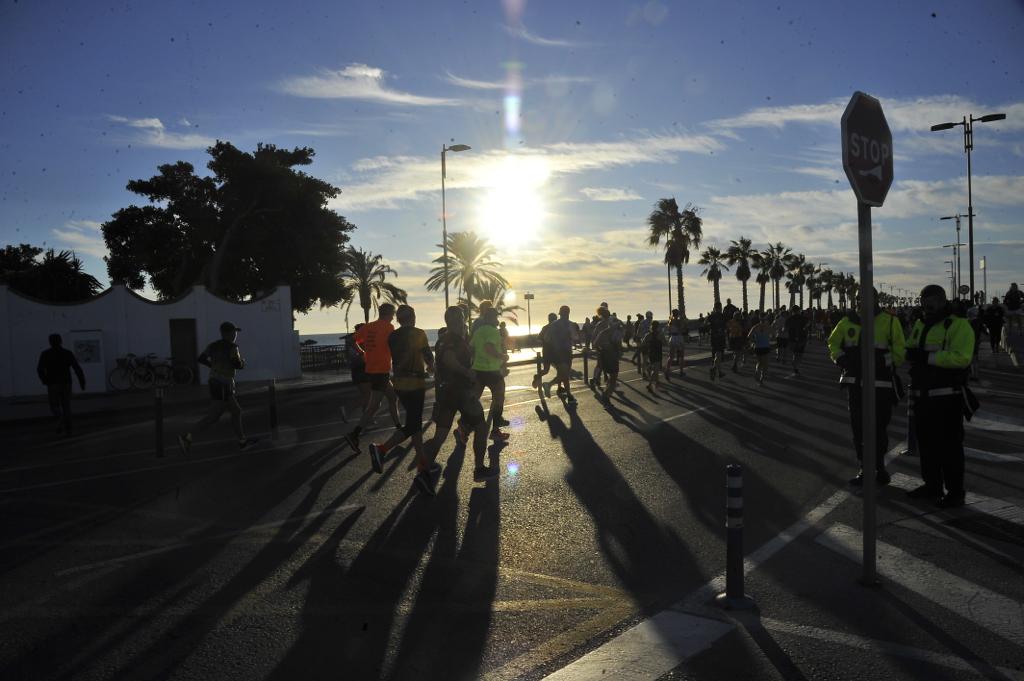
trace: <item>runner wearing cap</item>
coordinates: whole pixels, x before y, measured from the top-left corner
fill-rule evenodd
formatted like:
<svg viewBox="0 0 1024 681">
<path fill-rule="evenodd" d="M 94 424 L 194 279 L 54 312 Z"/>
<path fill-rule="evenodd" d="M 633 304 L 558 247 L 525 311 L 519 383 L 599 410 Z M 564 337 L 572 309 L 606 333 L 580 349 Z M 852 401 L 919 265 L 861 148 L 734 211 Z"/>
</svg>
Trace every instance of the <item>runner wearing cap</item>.
<svg viewBox="0 0 1024 681">
<path fill-rule="evenodd" d="M 241 423 L 242 411 L 236 396 L 235 371 L 244 368 L 244 361 L 241 356 L 236 340 L 240 329 L 230 322 L 225 321 L 220 326 L 220 340 L 210 343 L 197 359 L 198 363 L 210 368 L 208 383 L 212 401 L 208 413 L 188 431 L 177 437 L 179 446 L 184 456 L 190 452 L 193 432 L 199 432 L 218 422 L 225 410 L 230 411 L 232 427 L 237 435 L 239 448 L 245 450 L 254 440 L 245 437 Z"/>
</svg>

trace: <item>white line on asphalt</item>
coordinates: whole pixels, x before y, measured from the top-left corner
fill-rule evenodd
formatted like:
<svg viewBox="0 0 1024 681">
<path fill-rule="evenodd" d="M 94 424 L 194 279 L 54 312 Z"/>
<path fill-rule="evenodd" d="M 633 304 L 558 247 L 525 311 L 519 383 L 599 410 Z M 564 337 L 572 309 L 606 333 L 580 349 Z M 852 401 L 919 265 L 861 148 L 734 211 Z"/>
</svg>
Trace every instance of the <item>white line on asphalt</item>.
<svg viewBox="0 0 1024 681">
<path fill-rule="evenodd" d="M 113 558 L 72 567 L 56 572 L 56 576 L 64 576 L 111 565 L 115 565 L 151 556 L 170 552 L 202 543 L 233 537 L 251 532 L 280 526 L 288 523 L 320 516 L 361 509 L 364 505 L 350 504 L 323 511 L 319 511 L 258 524 L 243 528 L 201 537 L 196 540 L 178 542 L 168 545 L 123 555 Z"/>
<path fill-rule="evenodd" d="M 1024 646 L 1024 611 L 1020 602 L 957 576 L 890 544 L 877 541 L 878 572 L 882 576 L 950 611 L 1018 645 Z M 862 561 L 862 540 L 860 532 L 844 524 L 836 524 L 814 540 L 819 544 L 858 563 Z"/>
<path fill-rule="evenodd" d="M 587 680 L 599 677 L 603 674 L 601 664 L 617 655 L 624 659 L 642 658 L 648 651 L 644 648 L 651 631 L 640 627 L 650 627 L 649 622 L 669 613 L 693 618 L 680 622 L 699 623 L 708 630 L 696 638 L 697 642 L 708 638 L 708 646 L 722 635 L 717 630 L 718 621 L 685 614 L 684 610 L 699 608 L 725 589 L 726 577 L 724 572 L 710 580 L 679 603 L 640 623 L 546 678 L 564 681 L 571 679 Z M 839 490 L 772 539 L 749 555 L 744 562 L 744 574 L 749 573 L 774 555 L 805 531 L 816 524 L 851 496 L 847 490 Z M 606 678 L 656 679 L 683 662 L 687 656 L 681 653 L 673 655 L 674 647 L 663 641 L 658 644 L 658 665 L 665 668 L 657 673 L 637 665 L 643 671 L 636 675 L 623 676 L 618 667 L 613 667 L 619 675 Z M 885 458 L 887 466 L 904 447 L 902 443 L 888 452 Z"/>
<path fill-rule="evenodd" d="M 1024 463 L 1024 452 L 1008 453 L 998 453 L 975 449 L 974 448 L 964 447 L 965 456 L 975 459 L 980 460 L 999 463 Z"/>
<path fill-rule="evenodd" d="M 546 681 L 587 681 L 600 678 L 614 679 L 618 681 L 655 679 L 669 672 L 683 661 L 707 649 L 718 639 L 733 629 L 733 625 L 717 620 L 666 610 L 640 623 L 578 660 L 546 677 Z"/>
<path fill-rule="evenodd" d="M 1024 672 L 1004 667 L 997 667 L 980 660 L 972 661 L 955 656 L 832 630 L 793 623 L 763 617 L 761 624 L 769 631 L 797 636 L 842 645 L 883 655 L 911 659 L 946 668 L 988 676 L 995 672 L 1008 678 L 1024 681 Z"/>
<path fill-rule="evenodd" d="M 1024 509 L 1004 500 L 986 496 L 967 491 L 964 510 L 979 512 L 1017 525 L 1024 526 Z M 902 473 L 895 473 L 892 477 L 891 486 L 900 489 L 910 491 L 922 483 L 919 479 Z M 950 514 L 962 514 L 962 511 L 953 510 L 944 512 Z"/>
<path fill-rule="evenodd" d="M 1024 432 L 1024 426 L 1014 420 L 990 414 L 989 418 L 985 418 L 976 416 L 969 421 L 965 422 L 964 427 L 983 430 L 1011 432 Z"/>
</svg>

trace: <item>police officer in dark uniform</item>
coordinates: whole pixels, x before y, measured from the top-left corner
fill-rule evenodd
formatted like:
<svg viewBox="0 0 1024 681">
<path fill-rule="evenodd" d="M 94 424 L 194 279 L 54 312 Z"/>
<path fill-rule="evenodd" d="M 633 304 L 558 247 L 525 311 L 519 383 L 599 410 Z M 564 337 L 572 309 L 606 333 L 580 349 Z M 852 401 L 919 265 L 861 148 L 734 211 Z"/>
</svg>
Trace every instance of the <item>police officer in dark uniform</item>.
<svg viewBox="0 0 1024 681">
<path fill-rule="evenodd" d="M 875 303 L 874 350 L 876 395 L 875 400 L 876 435 L 875 450 L 877 483 L 884 485 L 892 480 L 885 467 L 884 457 L 888 448 L 887 430 L 891 420 L 892 410 L 897 400 L 894 384 L 894 371 L 904 361 L 905 341 L 902 327 L 894 316 L 880 309 L 876 290 L 874 299 Z M 852 433 L 858 461 L 862 461 L 864 445 L 863 440 L 860 344 L 861 340 L 861 321 L 855 304 L 837 324 L 829 336 L 828 343 L 830 357 L 843 371 L 840 382 L 847 391 Z M 852 486 L 861 486 L 863 482 L 862 471 L 849 481 Z"/>
<path fill-rule="evenodd" d="M 975 343 L 974 332 L 967 320 L 955 314 L 942 287 L 932 284 L 921 290 L 923 318 L 916 321 L 909 337 L 906 358 L 910 365 L 910 393 L 915 433 L 917 438 L 923 484 L 907 494 L 912 498 L 935 499 L 942 508 L 962 506 L 965 500 L 964 477 L 963 421 L 967 378 Z"/>
</svg>

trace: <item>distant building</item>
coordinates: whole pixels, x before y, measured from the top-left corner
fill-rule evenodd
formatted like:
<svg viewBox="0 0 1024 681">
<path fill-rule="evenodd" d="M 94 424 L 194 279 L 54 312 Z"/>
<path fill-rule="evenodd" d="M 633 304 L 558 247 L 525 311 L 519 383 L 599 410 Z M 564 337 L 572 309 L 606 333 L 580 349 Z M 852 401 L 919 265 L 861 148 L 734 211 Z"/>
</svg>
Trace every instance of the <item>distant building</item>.
<svg viewBox="0 0 1024 681">
<path fill-rule="evenodd" d="M 63 336 L 65 347 L 75 353 L 87 377 L 87 392 L 104 392 L 110 389 L 106 378 L 117 365 L 117 359 L 132 353 L 140 357 L 154 352 L 159 359 L 171 358 L 192 368 L 197 381 L 205 382 L 208 369 L 196 364 L 196 357 L 207 344 L 219 338 L 219 324 L 228 320 L 241 328 L 238 341 L 247 365 L 239 375 L 241 381 L 291 378 L 301 376 L 298 332 L 293 327 L 290 287 L 281 286 L 260 298 L 239 303 L 223 299 L 209 292 L 202 286 L 195 286 L 178 299 L 152 302 L 118 284 L 89 300 L 77 303 L 50 303 L 33 299 L 0 284 L 0 397 L 43 394 L 47 391 L 35 374 L 38 355 L 46 347 L 48 334 L 58 333 Z"/>
</svg>

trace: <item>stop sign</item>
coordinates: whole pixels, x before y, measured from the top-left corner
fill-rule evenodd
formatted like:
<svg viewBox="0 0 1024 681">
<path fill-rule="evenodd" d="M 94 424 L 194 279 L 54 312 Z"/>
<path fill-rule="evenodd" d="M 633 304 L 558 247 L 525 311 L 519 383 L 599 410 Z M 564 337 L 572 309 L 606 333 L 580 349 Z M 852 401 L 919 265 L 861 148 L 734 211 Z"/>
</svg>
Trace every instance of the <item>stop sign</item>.
<svg viewBox="0 0 1024 681">
<path fill-rule="evenodd" d="M 858 90 L 853 95 L 843 115 L 841 126 L 843 167 L 859 202 L 871 206 L 882 206 L 893 179 L 892 136 L 879 100 Z"/>
</svg>

